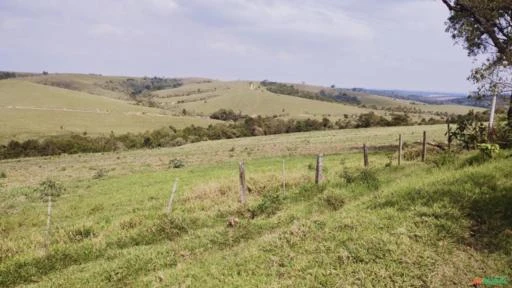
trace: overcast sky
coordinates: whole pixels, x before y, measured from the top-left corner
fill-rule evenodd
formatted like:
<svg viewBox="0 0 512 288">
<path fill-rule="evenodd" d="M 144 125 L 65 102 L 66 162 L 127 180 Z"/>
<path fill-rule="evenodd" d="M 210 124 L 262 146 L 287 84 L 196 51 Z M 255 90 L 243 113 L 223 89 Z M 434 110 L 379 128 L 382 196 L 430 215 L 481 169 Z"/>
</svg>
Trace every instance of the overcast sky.
<svg viewBox="0 0 512 288">
<path fill-rule="evenodd" d="M 157 76 L 179 77 L 196 76 L 227 80 L 270 80 L 328 85 L 335 84 L 340 87 L 386 88 L 465 92 L 472 88 L 466 78 L 473 64 L 461 47 L 453 44 L 449 34 L 444 32 L 444 23 L 449 13 L 440 1 L 432 0 L 145 0 L 48 0 L 42 1 L 0 0 L 0 70 L 99 73 L 106 75 Z"/>
</svg>

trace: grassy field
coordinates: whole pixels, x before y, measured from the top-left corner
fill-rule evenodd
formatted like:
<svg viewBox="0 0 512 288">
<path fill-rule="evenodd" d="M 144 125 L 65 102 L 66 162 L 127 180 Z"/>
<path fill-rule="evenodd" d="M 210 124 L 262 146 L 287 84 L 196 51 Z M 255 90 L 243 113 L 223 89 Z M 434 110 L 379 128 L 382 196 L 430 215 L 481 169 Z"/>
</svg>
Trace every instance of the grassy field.
<svg viewBox="0 0 512 288">
<path fill-rule="evenodd" d="M 379 146 L 396 145 L 399 133 L 403 135 L 405 143 L 412 143 L 422 140 L 422 131 L 427 131 L 429 140 L 435 142 L 444 142 L 446 138 L 444 134 L 446 127 L 442 125 L 425 126 L 395 127 L 322 131 L 265 136 L 201 142 L 172 148 L 163 148 L 151 150 L 140 150 L 95 154 L 64 155 L 57 157 L 31 158 L 14 159 L 1 161 L 2 170 L 9 175 L 2 183 L 8 187 L 17 187 L 25 185 L 34 185 L 50 177 L 61 181 L 89 179 L 99 171 L 105 171 L 110 175 L 128 175 L 141 172 L 153 172 L 167 170 L 169 166 L 169 161 L 176 158 L 181 159 L 188 165 L 200 165 L 229 162 L 234 164 L 243 159 L 256 159 L 264 157 L 290 157 L 294 155 L 315 155 L 319 153 L 324 153 L 328 154 L 360 150 L 363 143 L 367 143 L 372 150 Z"/>
<path fill-rule="evenodd" d="M 170 112 L 159 109 L 133 105 L 127 102 L 81 92 L 17 80 L 1 80 L 0 85 L 0 124 L 2 128 L 0 134 L 0 143 L 13 139 L 21 140 L 29 138 L 73 132 L 78 133 L 86 132 L 90 135 L 107 134 L 113 131 L 117 134 L 129 132 L 141 132 L 170 125 L 180 128 L 191 125 L 205 126 L 215 122 L 210 119 L 204 119 L 197 117 L 180 117 L 172 116 Z"/>
<path fill-rule="evenodd" d="M 290 118 L 317 118 L 325 116 L 332 118 L 342 118 L 344 114 L 353 115 L 370 112 L 371 110 L 348 105 L 312 100 L 290 96 L 274 94 L 259 86 L 259 83 L 254 82 L 254 89 L 251 89 L 251 82 L 241 81 L 234 82 L 216 82 L 185 85 L 179 88 L 163 90 L 156 93 L 160 96 L 159 101 L 166 103 L 169 109 L 177 111 L 184 109 L 191 112 L 200 113 L 208 115 L 222 108 L 236 111 L 240 111 L 244 114 L 253 115 L 279 115 Z M 179 103 L 181 101 L 186 103 Z"/>
<path fill-rule="evenodd" d="M 471 110 L 481 111 L 485 109 L 458 105 L 434 105 L 411 101 L 397 99 L 347 90 L 348 95 L 357 97 L 363 105 L 379 107 L 379 109 L 362 108 L 350 105 L 329 103 L 270 93 L 256 82 L 240 81 L 230 82 L 212 81 L 203 83 L 191 83 L 178 88 L 162 90 L 155 92 L 158 101 L 171 110 L 180 112 L 183 108 L 198 113 L 209 114 L 221 108 L 230 109 L 251 115 L 287 115 L 291 117 L 321 117 L 326 116 L 333 119 L 342 118 L 344 114 L 356 115 L 373 111 L 379 114 L 385 114 L 380 109 L 401 107 L 407 109 L 419 109 L 425 113 L 421 115 L 410 115 L 416 119 L 433 117 L 438 118 L 434 114 L 435 112 L 460 114 L 464 114 Z M 322 90 L 334 92 L 332 88 L 299 84 L 292 84 L 298 89 L 316 93 Z M 275 103 L 275 105 L 268 105 L 268 103 Z"/>
<path fill-rule="evenodd" d="M 407 142 L 418 140 L 422 129 L 426 127 L 433 138 L 443 138 L 441 126 L 367 129 L 308 133 L 206 142 L 171 149 L 2 161 L 0 167 L 6 170 L 0 197 L 0 287 L 7 287 L 299 287 L 466 287 L 474 277 L 495 276 L 512 276 L 511 170 L 510 153 L 505 151 L 499 159 L 481 164 L 470 165 L 471 153 L 454 158 L 429 150 L 429 162 L 405 161 L 401 167 L 388 164 L 393 153 L 371 149 L 369 170 L 363 172 L 361 154 L 351 150 L 366 141 L 376 146 L 395 144 L 397 133 L 404 133 Z M 45 253 L 46 202 L 36 188 L 43 177 L 37 174 L 47 169 L 50 177 L 62 180 L 64 189 L 53 205 L 51 249 Z M 238 204 L 238 184 L 237 161 L 245 158 L 249 190 L 247 205 Z M 324 152 L 326 183 L 319 186 L 313 184 L 313 154 Z M 179 187 L 171 215 L 165 214 L 171 186 L 178 177 Z M 161 167 L 173 157 L 183 157 L 186 166 L 180 170 Z M 286 186 L 282 189 L 282 160 L 285 164 Z M 27 170 L 28 174 L 20 176 L 18 170 Z"/>
<path fill-rule="evenodd" d="M 270 93 L 257 82 L 241 81 L 224 82 L 198 78 L 181 79 L 183 85 L 177 88 L 152 91 L 152 101 L 160 108 L 152 108 L 134 104 L 133 99 L 116 85 L 129 78 L 124 77 L 77 74 L 49 74 L 0 81 L 0 124 L 3 129 L 0 132 L 0 143 L 5 143 L 11 139 L 20 140 L 69 133 L 86 133 L 90 135 L 108 134 L 112 131 L 117 134 L 150 130 L 172 125 L 179 128 L 191 125 L 205 126 L 215 122 L 207 118 L 211 113 L 223 108 L 250 115 L 277 115 L 282 118 L 294 118 L 298 119 L 327 117 L 334 121 L 347 116 L 352 117 L 372 111 L 380 115 L 387 115 L 383 108 L 401 106 L 407 108 L 414 107 L 426 112 L 422 114 L 409 114 L 414 121 L 432 117 L 439 118 L 433 113 L 442 112 L 462 114 L 474 108 L 465 106 L 449 105 L 428 105 L 372 95 L 350 92 L 359 98 L 363 104 L 369 107 L 375 105 L 378 110 L 343 104 L 326 102 Z M 315 86 L 296 84 L 299 89 L 314 92 L 330 88 Z"/>
</svg>

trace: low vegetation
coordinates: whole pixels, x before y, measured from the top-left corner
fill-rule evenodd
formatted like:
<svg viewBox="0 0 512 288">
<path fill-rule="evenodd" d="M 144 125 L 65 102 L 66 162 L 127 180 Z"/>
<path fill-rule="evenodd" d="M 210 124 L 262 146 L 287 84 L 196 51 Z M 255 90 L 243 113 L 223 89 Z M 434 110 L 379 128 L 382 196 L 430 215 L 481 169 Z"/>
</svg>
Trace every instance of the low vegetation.
<svg viewBox="0 0 512 288">
<path fill-rule="evenodd" d="M 386 154 L 379 152 L 371 153 L 371 170 L 362 170 L 360 154 L 328 155 L 324 160 L 326 181 L 321 186 L 313 183 L 313 174 L 307 167 L 312 157 L 290 157 L 286 159 L 286 190 L 281 184 L 280 159 L 268 158 L 250 161 L 247 165 L 249 192 L 247 206 L 238 204 L 238 181 L 233 164 L 210 164 L 157 173 L 143 173 L 66 183 L 54 205 L 53 228 L 50 251 L 45 254 L 43 235 L 47 205 L 39 199 L 39 190 L 26 187 L 6 189 L 0 195 L 1 226 L 0 251 L 0 287 L 30 285 L 34 287 L 59 286 L 73 287 L 164 286 L 200 285 L 230 287 L 259 285 L 270 286 L 278 282 L 283 286 L 392 286 L 397 283 L 409 287 L 439 286 L 444 287 L 465 287 L 474 277 L 490 275 L 511 275 L 512 250 L 511 194 L 509 151 L 502 151 L 499 156 L 470 166 L 466 160 L 479 153 L 454 154 L 454 161 L 440 165 L 406 162 L 400 166 L 386 167 Z M 180 178 L 180 185 L 172 215 L 163 214 L 174 178 Z"/>
<path fill-rule="evenodd" d="M 346 103 L 350 104 L 357 105 L 361 104 L 361 102 L 357 97 L 353 96 L 349 96 L 347 93 L 334 90 L 336 92 L 328 92 L 325 90 L 321 90 L 319 93 L 302 90 L 296 88 L 292 85 L 264 80 L 260 84 L 265 87 L 268 91 L 273 93 L 278 94 L 286 95 L 315 100 L 330 102 L 335 102 Z"/>
</svg>

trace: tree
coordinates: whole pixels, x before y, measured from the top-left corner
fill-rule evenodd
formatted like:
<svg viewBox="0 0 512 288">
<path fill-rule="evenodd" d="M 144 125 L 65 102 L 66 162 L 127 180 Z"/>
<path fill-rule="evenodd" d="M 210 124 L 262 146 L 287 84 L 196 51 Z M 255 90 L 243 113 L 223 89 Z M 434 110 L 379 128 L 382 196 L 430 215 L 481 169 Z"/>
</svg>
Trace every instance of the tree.
<svg viewBox="0 0 512 288">
<path fill-rule="evenodd" d="M 480 55 L 487 55 L 486 59 L 480 67 L 473 69 L 469 78 L 471 80 L 478 85 L 478 92 L 479 96 L 490 96 L 510 94 L 510 105 L 507 118 L 509 127 L 512 127 L 512 88 L 511 84 L 512 76 L 512 0 L 442 0 L 445 6 L 449 9 L 450 13 L 447 23 L 446 31 L 451 33 L 452 37 L 456 42 L 461 43 L 468 52 L 468 56 L 472 57 L 476 57 Z"/>
</svg>

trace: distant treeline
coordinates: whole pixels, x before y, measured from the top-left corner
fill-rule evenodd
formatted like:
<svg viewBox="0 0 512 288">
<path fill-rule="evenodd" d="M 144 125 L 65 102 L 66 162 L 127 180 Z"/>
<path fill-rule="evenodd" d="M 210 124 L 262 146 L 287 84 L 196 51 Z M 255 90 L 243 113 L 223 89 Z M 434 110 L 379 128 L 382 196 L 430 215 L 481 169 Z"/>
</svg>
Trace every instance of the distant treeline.
<svg viewBox="0 0 512 288">
<path fill-rule="evenodd" d="M 0 71 L 0 80 L 12 78 L 16 78 L 17 77 L 16 73 L 12 72 L 2 71 Z"/>
<path fill-rule="evenodd" d="M 300 90 L 296 88 L 292 85 L 264 80 L 260 84 L 266 88 L 270 92 L 278 94 L 293 96 L 303 98 L 316 100 L 328 102 L 334 102 L 347 103 L 357 105 L 361 104 L 360 100 L 354 96 L 350 96 L 345 93 L 337 91 L 337 93 L 329 93 L 323 90 L 317 93 L 308 91 Z"/>
<path fill-rule="evenodd" d="M 221 109 L 211 115 L 211 118 L 230 122 L 213 124 L 206 127 L 190 126 L 183 129 L 177 129 L 172 126 L 142 133 L 131 133 L 116 135 L 112 132 L 109 136 L 100 136 L 94 137 L 76 134 L 55 136 L 40 140 L 31 139 L 21 142 L 12 140 L 6 145 L 0 145 L 0 159 L 7 159 L 25 157 L 47 156 L 65 154 L 105 152 L 146 148 L 171 147 L 202 141 L 288 133 L 322 130 L 390 126 L 400 126 L 418 124 L 412 122 L 407 114 L 392 114 L 389 120 L 372 112 L 360 115 L 356 118 L 351 119 L 347 114 L 345 118 L 333 122 L 326 117 L 321 120 L 311 119 L 298 120 L 294 119 L 283 119 L 271 116 L 263 117 L 252 117 L 228 110 Z M 436 124 L 439 120 L 430 120 L 424 124 Z"/>
<path fill-rule="evenodd" d="M 115 91 L 119 91 L 125 93 L 134 99 L 135 99 L 139 96 L 153 91 L 181 87 L 183 84 L 180 79 L 171 78 L 151 77 L 145 77 L 141 78 L 130 78 L 122 80 L 110 80 L 105 83 L 103 88 Z"/>
</svg>

